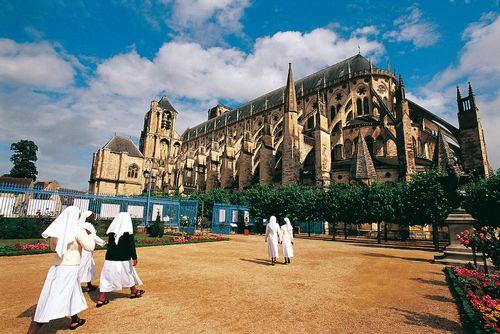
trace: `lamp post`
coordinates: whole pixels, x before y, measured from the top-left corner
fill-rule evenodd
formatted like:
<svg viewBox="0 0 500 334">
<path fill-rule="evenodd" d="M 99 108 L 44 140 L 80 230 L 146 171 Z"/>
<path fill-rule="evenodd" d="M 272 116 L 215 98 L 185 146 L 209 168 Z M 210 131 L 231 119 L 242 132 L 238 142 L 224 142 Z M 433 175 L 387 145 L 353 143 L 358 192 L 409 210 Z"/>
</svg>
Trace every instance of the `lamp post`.
<svg viewBox="0 0 500 334">
<path fill-rule="evenodd" d="M 144 225 L 146 229 L 149 216 L 149 211 L 151 192 L 151 183 L 155 181 L 155 177 L 152 174 L 152 167 L 151 165 L 151 170 L 146 170 L 143 172 L 144 178 L 148 180 L 147 183 L 147 197 L 146 210 L 146 214 L 144 218 Z"/>
</svg>

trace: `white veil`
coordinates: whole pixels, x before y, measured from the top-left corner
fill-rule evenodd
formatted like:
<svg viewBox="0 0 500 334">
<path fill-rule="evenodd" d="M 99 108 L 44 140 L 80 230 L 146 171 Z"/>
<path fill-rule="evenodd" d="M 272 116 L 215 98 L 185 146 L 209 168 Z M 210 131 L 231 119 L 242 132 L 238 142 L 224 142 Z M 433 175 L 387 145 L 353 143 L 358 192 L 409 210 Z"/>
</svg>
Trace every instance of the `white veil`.
<svg viewBox="0 0 500 334">
<path fill-rule="evenodd" d="M 108 228 L 106 234 L 114 233 L 115 244 L 118 244 L 120 237 L 125 233 L 133 234 L 133 227 L 131 217 L 128 212 L 120 212 L 114 219 Z"/>
<path fill-rule="evenodd" d="M 57 238 L 57 244 L 55 250 L 59 257 L 62 257 L 65 252 L 66 252 L 68 244 L 75 241 L 76 236 L 79 226 L 79 208 L 75 206 L 70 206 L 61 212 L 61 213 L 47 228 L 42 234 L 42 237 L 46 238 L 50 237 Z"/>
</svg>

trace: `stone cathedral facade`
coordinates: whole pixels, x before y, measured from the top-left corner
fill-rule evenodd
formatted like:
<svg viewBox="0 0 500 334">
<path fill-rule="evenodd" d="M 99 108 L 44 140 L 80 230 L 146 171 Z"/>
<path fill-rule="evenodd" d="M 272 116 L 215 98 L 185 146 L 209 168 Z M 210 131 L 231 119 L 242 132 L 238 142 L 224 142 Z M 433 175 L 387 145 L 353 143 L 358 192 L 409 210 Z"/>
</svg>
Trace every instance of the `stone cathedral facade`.
<svg viewBox="0 0 500 334">
<path fill-rule="evenodd" d="M 467 96 L 462 97 L 457 87 L 458 128 L 407 98 L 403 81 L 388 69 L 379 69 L 363 56 L 359 54 L 296 81 L 290 64 L 285 86 L 247 102 L 233 109 L 220 104 L 208 110 L 207 120 L 178 134 L 175 126 L 178 113 L 166 97 L 152 103 L 144 119 L 139 148 L 128 138 L 116 136 L 94 154 L 90 179 L 90 192 L 128 195 L 141 193 L 148 185 L 143 176 L 143 170 L 151 170 L 156 179 L 152 185 L 155 191 L 189 193 L 199 189 L 225 188 L 231 190 L 245 189 L 256 184 L 281 185 L 292 183 L 314 186 L 326 186 L 333 182 L 363 182 L 404 180 L 431 166 L 459 175 L 472 174 L 485 176 L 491 173 L 478 109 L 470 83 Z"/>
</svg>

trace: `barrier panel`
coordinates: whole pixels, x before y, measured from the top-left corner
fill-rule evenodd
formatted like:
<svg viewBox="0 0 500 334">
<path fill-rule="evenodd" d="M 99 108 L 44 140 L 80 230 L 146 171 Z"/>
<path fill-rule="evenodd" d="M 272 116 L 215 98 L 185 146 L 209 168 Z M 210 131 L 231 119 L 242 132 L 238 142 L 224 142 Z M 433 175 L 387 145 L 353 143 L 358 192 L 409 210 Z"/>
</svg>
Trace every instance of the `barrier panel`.
<svg viewBox="0 0 500 334">
<path fill-rule="evenodd" d="M 247 207 L 243 206 L 228 204 L 223 204 L 215 203 L 213 207 L 212 224 L 212 233 L 226 234 L 230 234 L 232 232 L 238 233 L 242 233 L 246 226 L 250 225 L 250 221 L 249 210 Z"/>
<path fill-rule="evenodd" d="M 0 216 L 8 218 L 39 217 L 55 218 L 65 208 L 72 205 L 78 206 L 82 211 L 87 210 L 93 211 L 99 219 L 108 219 L 113 218 L 120 212 L 129 212 L 133 218 L 142 219 L 146 216 L 148 199 L 142 196 L 120 196 L 89 194 L 82 192 L 77 192 L 53 190 L 48 190 L 5 184 L 0 184 Z M 151 197 L 149 201 L 149 221 L 155 220 L 158 216 L 168 227 L 180 227 L 180 219 L 181 215 L 188 217 L 194 229 L 196 220 L 198 202 L 193 200 L 181 201 L 158 197 Z"/>
</svg>

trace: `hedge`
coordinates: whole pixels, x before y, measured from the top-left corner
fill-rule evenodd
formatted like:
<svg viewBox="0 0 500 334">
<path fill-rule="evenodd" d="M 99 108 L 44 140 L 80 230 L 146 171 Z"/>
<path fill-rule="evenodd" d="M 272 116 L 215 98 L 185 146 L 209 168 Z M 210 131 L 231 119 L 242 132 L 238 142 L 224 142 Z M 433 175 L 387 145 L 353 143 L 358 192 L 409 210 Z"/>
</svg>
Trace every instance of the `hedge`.
<svg viewBox="0 0 500 334">
<path fill-rule="evenodd" d="M 49 218 L 10 218 L 0 217 L 0 239 L 23 239 L 40 238 L 42 233 L 50 224 L 55 219 Z M 93 222 L 99 236 L 105 236 L 107 228 L 108 228 L 112 220 L 110 219 L 100 220 Z M 133 219 L 134 234 L 141 220 Z"/>
</svg>

